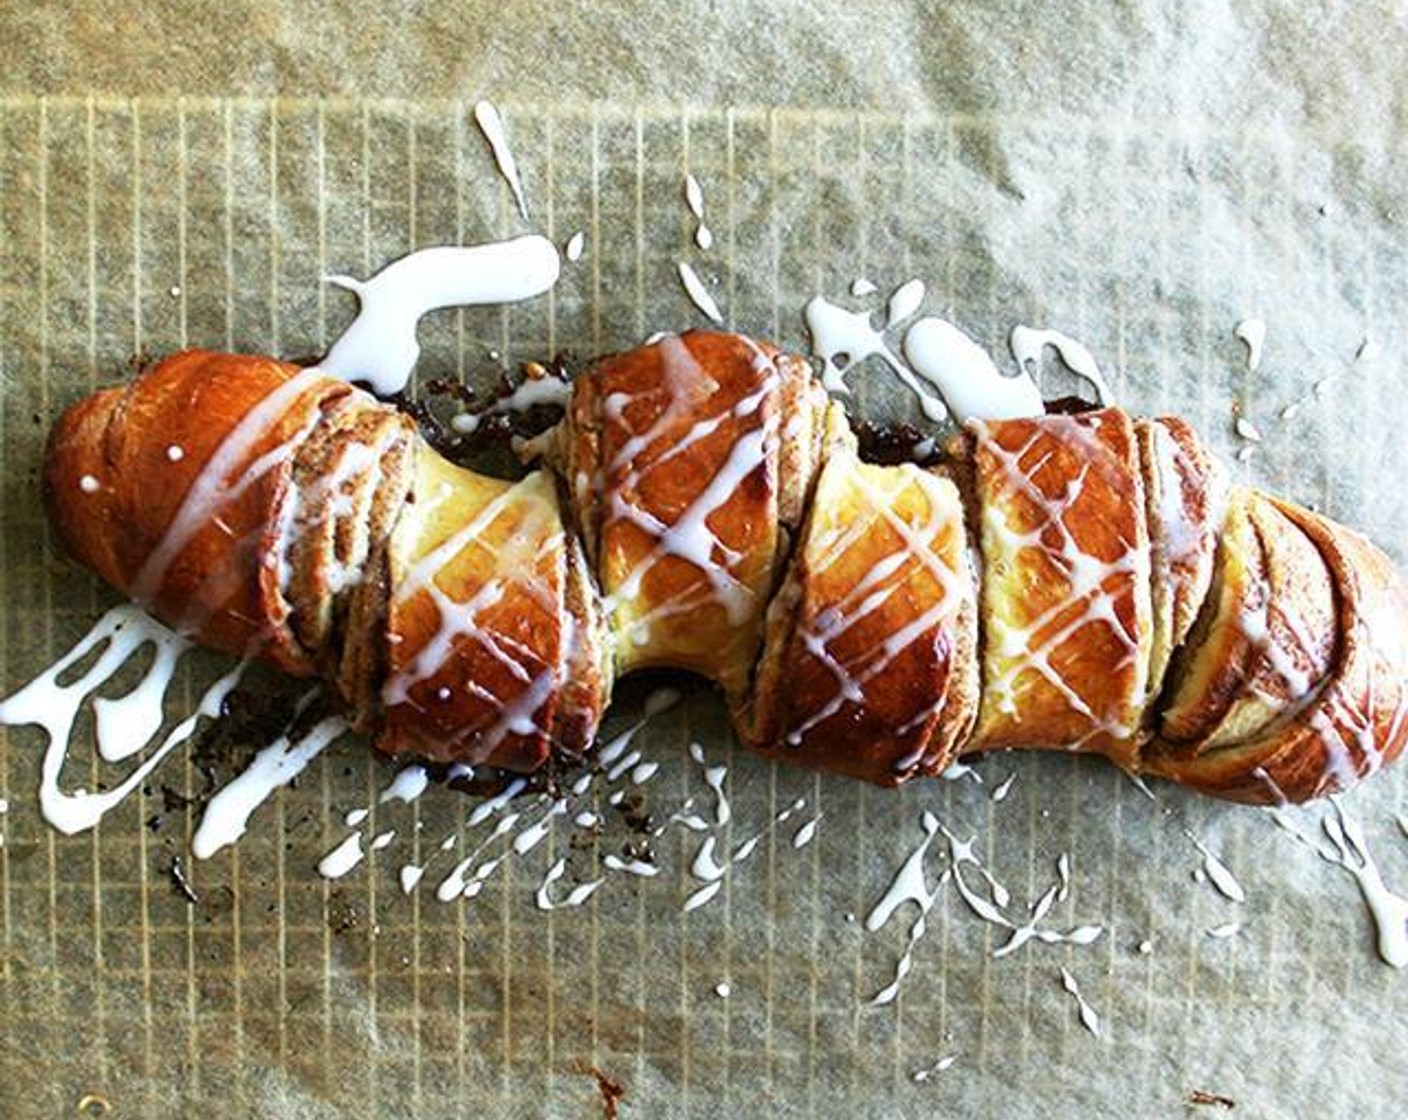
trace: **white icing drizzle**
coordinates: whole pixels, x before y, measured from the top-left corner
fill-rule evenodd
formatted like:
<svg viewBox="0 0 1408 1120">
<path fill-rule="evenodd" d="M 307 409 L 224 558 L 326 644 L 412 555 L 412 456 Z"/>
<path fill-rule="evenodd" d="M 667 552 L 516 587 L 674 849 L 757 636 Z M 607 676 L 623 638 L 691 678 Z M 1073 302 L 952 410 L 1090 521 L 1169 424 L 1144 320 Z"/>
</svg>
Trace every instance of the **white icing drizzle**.
<svg viewBox="0 0 1408 1120">
<path fill-rule="evenodd" d="M 705 252 L 711 249 L 714 241 L 713 233 L 705 223 L 703 190 L 694 174 L 687 174 L 684 183 L 685 195 L 688 206 L 697 223 L 694 238 L 697 247 Z"/>
<path fill-rule="evenodd" d="M 1004 801 L 1009 794 L 1016 779 L 1016 771 L 1013 771 L 998 785 L 993 790 L 990 796 L 992 801 L 996 803 Z"/>
<path fill-rule="evenodd" d="M 1354 878 L 1376 927 L 1378 954 L 1393 968 L 1408 968 L 1408 898 L 1397 895 L 1388 888 L 1368 846 L 1362 827 L 1358 821 L 1347 815 L 1337 798 L 1332 798 L 1334 813 L 1327 811 L 1321 819 L 1321 827 L 1333 846 L 1332 850 L 1315 847 L 1322 859 L 1342 868 Z"/>
<path fill-rule="evenodd" d="M 771 822 L 761 830 L 738 845 L 727 859 L 721 863 L 715 856 L 717 837 L 712 834 L 703 840 L 691 864 L 690 874 L 705 885 L 688 896 L 682 909 L 687 913 L 706 904 L 718 894 L 724 878 L 734 867 L 750 858 L 764 837 L 805 807 L 807 801 L 799 798 L 788 807 L 775 815 Z"/>
<path fill-rule="evenodd" d="M 853 280 L 849 289 L 852 296 L 857 297 L 862 297 L 874 294 L 878 290 L 876 285 L 868 279 L 863 277 L 860 277 Z"/>
<path fill-rule="evenodd" d="M 1234 425 L 1236 432 L 1242 439 L 1255 443 L 1261 442 L 1263 437 L 1259 429 L 1247 417 L 1239 415 L 1236 419 Z"/>
<path fill-rule="evenodd" d="M 495 105 L 488 100 L 481 100 L 474 105 L 474 119 L 490 146 L 493 157 L 500 173 L 510 188 L 521 216 L 526 220 L 529 215 L 518 170 L 501 117 Z"/>
<path fill-rule="evenodd" d="M 566 896 L 559 900 L 553 899 L 551 888 L 565 874 L 567 858 L 561 856 L 547 871 L 535 894 L 535 903 L 539 910 L 548 911 L 557 909 L 579 907 L 587 901 L 603 883 L 604 879 L 600 878 L 579 885 L 570 890 Z"/>
<path fill-rule="evenodd" d="M 369 383 L 379 395 L 388 395 L 405 390 L 419 355 L 416 325 L 424 314 L 442 308 L 518 302 L 543 294 L 553 287 L 560 274 L 560 258 L 553 243 L 540 235 L 526 235 L 511 240 L 470 246 L 439 246 L 416 251 L 391 263 L 365 282 L 343 276 L 330 276 L 325 279 L 357 294 L 360 308 L 354 321 L 336 341 L 318 368 L 325 374 Z"/>
<path fill-rule="evenodd" d="M 722 999 L 726 999 L 730 997 L 732 993 L 732 989 L 730 984 L 726 982 L 721 982 L 716 984 L 714 990 L 716 995 Z"/>
<path fill-rule="evenodd" d="M 348 812 L 344 818 L 344 824 L 350 828 L 355 828 L 361 825 L 369 816 L 369 811 L 365 808 L 358 808 Z"/>
<path fill-rule="evenodd" d="M 459 434 L 471 434 L 477 430 L 486 418 L 507 413 L 522 413 L 539 406 L 565 407 L 570 400 L 572 391 L 571 383 L 555 376 L 527 377 L 509 393 L 493 400 L 480 411 L 458 413 L 449 419 L 450 426 Z"/>
<path fill-rule="evenodd" d="M 926 418 L 938 422 L 949 416 L 943 400 L 929 391 L 886 341 L 884 332 L 872 326 L 870 311 L 848 311 L 819 295 L 806 304 L 805 317 L 813 352 L 824 359 L 823 382 L 828 390 L 839 393 L 850 392 L 845 380 L 845 373 L 856 368 L 865 360 L 873 356 L 881 359 L 915 395 Z"/>
<path fill-rule="evenodd" d="M 1028 921 L 1014 927 L 1007 942 L 993 952 L 994 958 L 1000 958 L 1012 953 L 1033 939 L 1046 944 L 1059 944 L 1090 945 L 1100 938 L 1104 927 L 1097 925 L 1081 925 L 1065 931 L 1058 931 L 1040 928 L 1039 924 L 1046 916 L 1055 902 L 1061 898 L 1065 881 L 1063 877 L 1063 881 L 1050 887 L 1031 905 Z"/>
<path fill-rule="evenodd" d="M 898 994 L 903 981 L 912 969 L 914 951 L 927 930 L 926 919 L 950 874 L 947 868 L 932 888 L 927 884 L 924 868 L 926 854 L 940 827 L 936 817 L 926 809 L 921 819 L 924 836 L 898 869 L 888 889 L 867 915 L 864 925 L 867 931 L 874 932 L 884 927 L 902 906 L 911 902 L 919 911 L 910 929 L 906 947 L 897 963 L 893 980 L 874 995 L 869 1002 L 872 1006 L 891 1003 Z"/>
<path fill-rule="evenodd" d="M 609 870 L 620 872 L 643 878 L 652 878 L 660 874 L 660 868 L 656 865 L 637 858 L 623 859 L 613 854 L 607 854 L 603 860 L 604 866 Z"/>
<path fill-rule="evenodd" d="M 915 1070 L 911 1075 L 911 1080 L 917 1083 L 924 1083 L 930 1080 L 936 1075 L 949 1069 L 957 1062 L 958 1054 L 941 1057 L 931 1065 Z"/>
<path fill-rule="evenodd" d="M 395 801 L 409 804 L 419 798 L 429 785 L 429 774 L 426 768 L 419 764 L 411 764 L 399 770 L 392 781 L 379 795 L 378 802 L 384 804 Z"/>
<path fill-rule="evenodd" d="M 401 866 L 399 874 L 401 888 L 403 893 L 408 895 L 414 892 L 422 880 L 425 872 L 425 867 L 411 864 Z"/>
<path fill-rule="evenodd" d="M 198 859 L 207 859 L 223 848 L 236 842 L 245 833 L 252 813 L 275 792 L 297 777 L 324 749 L 348 730 L 347 722 L 341 717 L 332 716 L 322 719 L 300 738 L 291 740 L 286 733 L 260 751 L 242 773 L 212 796 L 206 807 L 192 841 L 192 854 Z"/>
<path fill-rule="evenodd" d="M 926 317 L 913 324 L 905 334 L 904 353 L 915 371 L 937 387 L 955 420 L 961 424 L 971 419 L 1001 419 L 1042 415 L 1044 404 L 1036 384 L 1024 370 L 1011 377 L 1001 374 L 986 350 L 954 324 L 938 317 Z"/>
<path fill-rule="evenodd" d="M 822 816 L 819 812 L 815 817 L 801 825 L 794 834 L 792 844 L 794 850 L 799 850 L 809 844 L 815 837 Z"/>
<path fill-rule="evenodd" d="M 968 779 L 979 785 L 984 784 L 981 775 L 974 767 L 956 759 L 938 774 L 941 779 L 948 781 L 957 781 Z"/>
<path fill-rule="evenodd" d="M 1239 322 L 1234 329 L 1234 336 L 1245 344 L 1247 351 L 1247 369 L 1255 373 L 1261 365 L 1266 334 L 1266 324 L 1261 318 L 1251 317 Z"/>
<path fill-rule="evenodd" d="M 710 292 L 693 268 L 688 262 L 680 261 L 677 265 L 678 276 L 685 291 L 698 310 L 714 323 L 719 324 L 723 323 L 723 315 Z"/>
<path fill-rule="evenodd" d="M 644 699 L 642 710 L 645 717 L 650 718 L 660 714 L 676 706 L 682 698 L 682 693 L 679 689 L 669 686 L 659 686 L 651 691 Z"/>
<path fill-rule="evenodd" d="M 1071 995 L 1076 1002 L 1081 1023 L 1089 1032 L 1097 1038 L 1101 1037 L 1102 1026 L 1100 1017 L 1094 1009 L 1085 999 L 1081 992 L 1075 979 L 1068 970 L 1063 967 L 1059 970 L 1064 990 Z"/>
<path fill-rule="evenodd" d="M 104 815 L 134 791 L 174 748 L 190 739 L 202 717 L 213 718 L 245 669 L 242 662 L 206 688 L 194 711 L 181 721 L 118 783 L 106 791 L 62 790 L 59 781 L 71 747 L 74 723 L 87 698 L 114 676 L 148 644 L 159 651 L 141 683 L 119 699 L 101 699 L 107 746 L 104 756 L 113 760 L 127 759 L 148 745 L 163 724 L 163 703 L 180 656 L 192 647 L 132 604 L 108 610 L 70 650 L 44 672 L 0 704 L 0 725 L 38 725 L 47 739 L 41 771 L 40 806 L 46 821 L 69 836 L 96 826 Z M 64 685 L 59 680 L 96 650 L 97 658 L 81 675 Z M 148 736 L 140 742 L 129 730 L 146 727 Z"/>
<path fill-rule="evenodd" d="M 338 879 L 345 875 L 362 862 L 365 854 L 362 847 L 362 833 L 353 832 L 321 859 L 317 867 L 319 874 L 328 879 Z"/>
<path fill-rule="evenodd" d="M 703 882 L 711 883 L 723 878 L 726 872 L 726 865 L 718 863 L 714 856 L 717 837 L 710 835 L 703 840 L 690 867 L 690 875 Z"/>
<path fill-rule="evenodd" d="M 525 854 L 538 846 L 549 833 L 555 820 L 567 812 L 567 802 L 564 798 L 554 801 L 547 812 L 538 820 L 517 834 L 512 843 L 512 851 L 518 855 Z"/>
<path fill-rule="evenodd" d="M 1202 869 L 1208 881 L 1221 893 L 1230 900 L 1240 903 L 1247 901 L 1245 891 L 1226 864 L 1185 827 L 1185 835 L 1204 858 Z"/>
<path fill-rule="evenodd" d="M 563 254 L 569 262 L 577 262 L 582 258 L 585 246 L 585 232 L 577 231 L 570 236 L 564 247 Z"/>
<path fill-rule="evenodd" d="M 1235 921 L 1231 921 L 1206 930 L 1207 936 L 1216 939 L 1229 939 L 1236 936 L 1242 930 L 1242 923 Z"/>
<path fill-rule="evenodd" d="M 1039 368 L 1044 350 L 1049 347 L 1055 350 L 1062 363 L 1072 372 L 1088 381 L 1097 393 L 1098 404 L 1109 405 L 1115 400 L 1113 394 L 1090 351 L 1083 343 L 1060 331 L 1048 329 L 1037 329 L 1019 325 L 1012 329 L 1009 340 L 1010 349 L 1020 368 L 1025 372 L 1031 365 Z"/>
<path fill-rule="evenodd" d="M 395 838 L 396 834 L 396 830 L 392 829 L 381 833 L 374 837 L 369 848 L 373 851 L 379 851 L 388 847 Z"/>
<path fill-rule="evenodd" d="M 719 826 L 727 825 L 732 817 L 732 812 L 725 788 L 728 767 L 721 765 L 710 766 L 707 762 L 702 745 L 696 742 L 691 742 L 689 749 L 691 757 L 702 768 L 706 784 L 715 794 L 715 806 L 714 823 Z"/>
<path fill-rule="evenodd" d="M 911 279 L 898 286 L 891 295 L 887 307 L 887 327 L 894 327 L 916 314 L 922 304 L 926 291 L 924 281 L 917 279 Z"/>
<path fill-rule="evenodd" d="M 709 883 L 690 894 L 687 898 L 682 908 L 684 912 L 690 912 L 708 903 L 719 893 L 723 885 L 722 877 L 719 879 Z"/>
</svg>

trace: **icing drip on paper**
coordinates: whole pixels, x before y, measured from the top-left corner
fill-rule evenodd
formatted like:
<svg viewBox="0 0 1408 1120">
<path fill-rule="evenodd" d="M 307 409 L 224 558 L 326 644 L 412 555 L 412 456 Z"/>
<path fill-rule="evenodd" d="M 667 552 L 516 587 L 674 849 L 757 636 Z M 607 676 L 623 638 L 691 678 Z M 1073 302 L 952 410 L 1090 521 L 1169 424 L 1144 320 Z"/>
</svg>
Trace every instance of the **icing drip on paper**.
<svg viewBox="0 0 1408 1120">
<path fill-rule="evenodd" d="M 805 317 L 813 352 L 824 359 L 823 383 L 830 392 L 842 393 L 849 392 L 844 376 L 871 356 L 881 359 L 915 395 L 926 418 L 933 421 L 942 421 L 949 415 L 943 400 L 930 391 L 887 342 L 884 331 L 873 327 L 870 312 L 846 310 L 819 295 L 806 304 Z"/>
<path fill-rule="evenodd" d="M 327 276 L 328 281 L 357 294 L 360 308 L 354 321 L 334 343 L 319 367 L 323 373 L 352 381 L 367 381 L 380 396 L 405 391 L 420 352 L 415 328 L 421 316 L 436 309 L 520 302 L 545 293 L 553 287 L 560 274 L 560 259 L 554 244 L 540 235 L 526 235 L 508 241 L 461 247 L 443 246 L 419 250 L 391 263 L 365 282 L 343 276 Z"/>
<path fill-rule="evenodd" d="M 923 1083 L 928 1081 L 936 1075 L 950 1069 L 956 1062 L 959 1055 L 949 1055 L 940 1058 L 929 1066 L 914 1070 L 910 1079 L 916 1083 Z"/>
<path fill-rule="evenodd" d="M 713 233 L 705 223 L 703 190 L 695 176 L 689 173 L 685 178 L 685 195 L 687 204 L 696 221 L 694 240 L 700 250 L 707 251 L 712 248 L 714 240 Z"/>
<path fill-rule="evenodd" d="M 577 231 L 569 237 L 562 253 L 568 261 L 575 263 L 582 258 L 585 246 L 585 232 Z"/>
<path fill-rule="evenodd" d="M 689 263 L 681 261 L 677 263 L 678 276 L 685 291 L 697 309 L 715 324 L 723 324 L 723 316 L 709 290 Z"/>
<path fill-rule="evenodd" d="M 1100 1017 L 1091 1005 L 1084 998 L 1075 979 L 1068 970 L 1063 967 L 1060 971 L 1061 980 L 1064 989 L 1076 1002 L 1081 1023 L 1089 1032 L 1097 1038 L 1101 1037 L 1102 1026 Z"/>
<path fill-rule="evenodd" d="M 1037 329 L 1019 325 L 1011 331 L 1009 345 L 1020 369 L 1027 371 L 1029 366 L 1039 368 L 1044 350 L 1049 347 L 1055 350 L 1061 361 L 1069 370 L 1086 380 L 1096 391 L 1098 404 L 1108 405 L 1113 402 L 1114 396 L 1089 349 L 1081 342 L 1060 331 L 1048 329 Z"/>
<path fill-rule="evenodd" d="M 163 723 L 163 704 L 180 657 L 192 646 L 131 604 L 109 610 L 62 658 L 0 705 L 0 724 L 12 726 L 33 725 L 41 728 L 47 740 L 41 771 L 40 806 L 46 821 L 68 836 L 90 829 L 137 788 L 175 748 L 191 738 L 201 718 L 215 718 L 245 668 L 241 663 L 206 688 L 194 710 L 155 745 L 151 746 Z M 65 791 L 59 783 L 71 749 L 74 724 L 87 699 L 120 672 L 148 645 L 159 651 L 142 682 L 121 698 L 103 700 L 103 721 L 109 730 L 105 760 L 122 761 L 149 747 L 145 757 L 119 781 L 103 792 Z M 60 685 L 60 678 L 95 653 L 93 663 L 75 679 Z M 133 729 L 146 729 L 139 742 Z"/>
<path fill-rule="evenodd" d="M 1332 806 L 1324 811 L 1319 820 L 1320 829 L 1330 842 L 1328 847 L 1318 844 L 1300 829 L 1286 809 L 1269 810 L 1278 825 L 1312 850 L 1324 861 L 1342 869 L 1354 879 L 1375 927 L 1377 951 L 1381 959 L 1392 967 L 1400 969 L 1408 967 L 1408 898 L 1395 893 L 1385 883 L 1381 870 L 1369 849 L 1362 825 L 1346 813 L 1338 798 L 1331 798 Z M 1408 834 L 1401 818 L 1398 825 Z"/>
<path fill-rule="evenodd" d="M 474 119 L 489 145 L 499 171 L 511 190 L 519 213 L 526 220 L 529 216 L 518 170 L 500 114 L 494 104 L 486 100 L 481 100 L 474 106 Z"/>
<path fill-rule="evenodd" d="M 340 879 L 363 861 L 364 853 L 362 846 L 362 838 L 360 833 L 354 832 L 347 837 L 321 860 L 317 868 L 318 872 L 327 879 Z"/>
<path fill-rule="evenodd" d="M 939 822 L 932 813 L 925 811 L 921 819 L 924 836 L 899 868 L 886 892 L 870 911 L 865 920 L 865 928 L 870 933 L 883 928 L 902 906 L 913 903 L 918 912 L 911 926 L 906 947 L 897 964 L 893 980 L 873 996 L 870 1001 L 871 1006 L 889 1004 L 898 995 L 902 982 L 912 969 L 914 951 L 927 930 L 926 919 L 951 873 L 946 869 L 931 889 L 928 884 L 924 869 L 924 861 L 930 845 L 939 831 Z"/>
<path fill-rule="evenodd" d="M 1266 333 L 1266 324 L 1261 318 L 1253 317 L 1239 322 L 1234 329 L 1234 336 L 1245 344 L 1247 351 L 1247 367 L 1249 371 L 1256 372 L 1261 364 Z"/>
<path fill-rule="evenodd" d="M 208 859 L 221 849 L 237 841 L 245 833 L 252 813 L 275 792 L 297 777 L 318 754 L 349 729 L 342 717 L 329 717 L 322 720 L 300 738 L 291 739 L 285 734 L 259 752 L 244 772 L 214 795 L 207 805 L 192 842 L 192 853 L 198 859 Z"/>
</svg>

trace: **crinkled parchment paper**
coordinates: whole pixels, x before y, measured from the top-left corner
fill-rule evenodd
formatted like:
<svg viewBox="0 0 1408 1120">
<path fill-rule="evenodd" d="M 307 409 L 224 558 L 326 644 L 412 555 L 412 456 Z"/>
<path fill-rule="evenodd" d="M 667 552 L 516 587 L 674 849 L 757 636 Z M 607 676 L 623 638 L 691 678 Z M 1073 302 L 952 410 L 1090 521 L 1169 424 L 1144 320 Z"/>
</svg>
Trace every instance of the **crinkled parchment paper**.
<svg viewBox="0 0 1408 1120">
<path fill-rule="evenodd" d="M 542 5 L 304 4 L 298 21 L 274 4 L 3 6 L 0 123 L 1 684 L 10 691 L 83 632 L 113 597 L 51 547 L 36 482 L 43 437 L 59 408 L 144 355 L 191 344 L 316 355 L 353 313 L 350 297 L 318 284 L 323 272 L 368 273 L 412 247 L 542 230 L 559 241 L 585 230 L 586 251 L 549 298 L 510 309 L 438 314 L 423 324 L 423 373 L 492 381 L 498 366 L 563 351 L 582 357 L 701 321 L 676 282 L 676 261 L 692 262 L 735 327 L 804 347 L 800 307 L 819 290 L 841 298 L 852 279 L 928 282 L 927 309 L 953 319 L 1002 357 L 1013 324 L 1056 325 L 1088 343 L 1131 410 L 1182 412 L 1231 460 L 1237 405 L 1266 437 L 1237 472 L 1356 524 L 1408 562 L 1408 380 L 1403 369 L 1407 157 L 1403 18 L 1371 4 L 1316 17 L 1285 3 L 1080 5 L 847 4 Z M 174 890 L 166 869 L 186 847 L 195 812 L 134 798 L 91 836 L 58 837 L 37 814 L 38 735 L 21 729 L 0 744 L 0 1112 L 13 1117 L 70 1115 L 81 1101 L 115 1116 L 595 1116 L 603 1107 L 592 1066 L 624 1087 L 623 1115 L 1183 1115 L 1194 1090 L 1230 1097 L 1245 1116 L 1393 1115 L 1408 1089 L 1408 976 L 1380 963 L 1354 881 L 1256 812 L 1160 789 L 1154 805 L 1107 765 L 1058 757 L 990 757 L 977 765 L 984 782 L 926 783 L 895 794 L 775 768 L 731 751 L 717 703 L 701 690 L 642 734 L 663 770 L 643 791 L 659 821 L 690 796 L 710 805 L 689 740 L 728 764 L 735 844 L 800 796 L 823 817 L 814 843 L 797 851 L 780 828 L 707 907 L 682 915 L 697 837 L 673 828 L 656 843 L 664 873 L 650 882 L 614 875 L 584 909 L 541 914 L 531 895 L 553 858 L 588 875 L 596 853 L 569 850 L 565 828 L 466 903 L 400 893 L 399 864 L 425 858 L 464 815 L 464 801 L 442 789 L 380 819 L 399 839 L 333 884 L 313 869 L 392 772 L 355 743 L 344 744 L 261 812 L 246 842 L 190 870 L 196 905 Z M 1020 904 L 1041 894 L 1069 852 L 1073 889 L 1052 920 L 1105 926 L 1094 946 L 1033 945 L 995 961 L 1002 935 L 945 891 L 896 1004 L 866 1006 L 893 973 L 909 918 L 867 935 L 859 923 L 917 839 L 925 807 L 966 839 Z M 1408 888 L 1408 839 L 1400 830 L 1408 768 L 1346 798 L 1390 884 Z M 527 191 L 532 221 L 519 220 L 468 109 L 485 95 L 501 106 Z M 912 415 L 912 403 L 882 371 L 853 375 L 858 412 Z M 1248 892 L 1239 906 L 1192 876 L 1203 860 L 1183 829 L 1220 854 Z M 702 182 L 715 248 L 699 252 L 680 186 L 687 171 Z M 1265 360 L 1252 372 L 1232 328 L 1250 315 L 1267 322 Z M 1103 1020 L 1098 1040 L 1080 1025 L 1062 966 Z M 198 788 L 199 775 L 178 757 L 162 779 Z M 919 1083 L 911 1074 L 951 1054 L 953 1066 Z M 103 780 L 82 755 L 69 780 Z M 994 803 L 991 789 L 1013 771 L 1011 795 Z"/>
</svg>

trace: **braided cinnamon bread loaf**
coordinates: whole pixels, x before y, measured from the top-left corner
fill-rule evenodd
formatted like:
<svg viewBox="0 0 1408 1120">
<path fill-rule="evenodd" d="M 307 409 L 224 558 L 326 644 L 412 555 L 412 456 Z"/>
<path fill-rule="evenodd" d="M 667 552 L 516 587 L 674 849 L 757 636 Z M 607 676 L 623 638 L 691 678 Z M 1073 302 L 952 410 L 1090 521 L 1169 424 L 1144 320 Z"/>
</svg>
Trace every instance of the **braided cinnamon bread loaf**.
<svg viewBox="0 0 1408 1120">
<path fill-rule="evenodd" d="M 486 478 L 448 462 L 423 442 L 405 416 L 340 380 L 268 359 L 190 351 L 156 362 L 127 387 L 102 391 L 69 409 L 50 436 L 45 479 L 52 520 L 69 552 L 164 621 L 210 645 L 325 680 L 382 749 L 525 771 L 588 752 L 615 678 L 644 666 L 690 670 L 720 686 L 742 741 L 769 756 L 889 785 L 940 771 L 961 754 L 995 748 L 1040 747 L 1100 753 L 1122 766 L 1243 802 L 1301 801 L 1346 788 L 1402 751 L 1408 664 L 1408 591 L 1387 557 L 1356 533 L 1283 500 L 1231 483 L 1191 429 L 1177 418 L 1137 419 L 1117 409 L 971 423 L 935 468 L 863 462 L 840 405 L 827 399 L 804 360 L 736 334 L 694 331 L 601 360 L 576 379 L 563 423 L 537 443 L 545 465 L 517 483 Z"/>
</svg>

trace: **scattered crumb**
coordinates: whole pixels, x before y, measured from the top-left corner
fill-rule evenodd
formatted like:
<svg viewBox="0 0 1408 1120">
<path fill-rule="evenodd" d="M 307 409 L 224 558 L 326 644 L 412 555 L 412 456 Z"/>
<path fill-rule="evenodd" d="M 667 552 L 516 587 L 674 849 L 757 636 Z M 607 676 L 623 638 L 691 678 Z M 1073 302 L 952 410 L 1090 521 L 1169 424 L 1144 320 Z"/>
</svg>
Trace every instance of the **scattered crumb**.
<svg viewBox="0 0 1408 1120">
<path fill-rule="evenodd" d="M 625 1098 L 626 1092 L 622 1084 L 595 1066 L 580 1062 L 575 1066 L 575 1072 L 593 1077 L 596 1081 L 601 1098 L 604 1120 L 616 1120 L 619 1103 Z"/>
<path fill-rule="evenodd" d="M 1153 941 L 1146 939 L 1138 943 L 1137 950 L 1141 955 L 1149 955 L 1153 953 L 1154 949 Z"/>
<path fill-rule="evenodd" d="M 1199 1090 L 1194 1090 L 1189 1093 L 1188 1102 L 1193 1105 L 1209 1105 L 1229 1109 L 1236 1108 L 1236 1103 L 1232 1098 L 1222 1095 Z"/>
<path fill-rule="evenodd" d="M 714 987 L 715 994 L 722 999 L 728 999 L 731 995 L 732 990 L 730 984 L 726 982 L 721 982 Z"/>
</svg>

